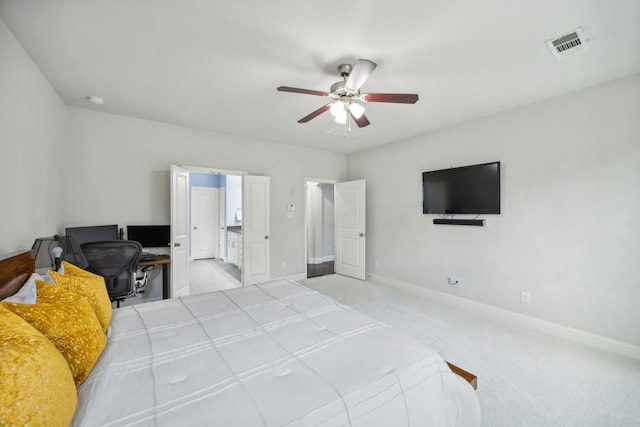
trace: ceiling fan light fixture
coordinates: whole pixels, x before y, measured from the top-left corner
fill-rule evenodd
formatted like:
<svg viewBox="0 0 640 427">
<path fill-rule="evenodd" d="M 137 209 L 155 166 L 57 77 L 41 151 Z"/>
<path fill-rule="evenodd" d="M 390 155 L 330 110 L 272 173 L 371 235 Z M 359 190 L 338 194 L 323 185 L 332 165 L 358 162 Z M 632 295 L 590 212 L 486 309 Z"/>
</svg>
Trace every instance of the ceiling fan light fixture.
<svg viewBox="0 0 640 427">
<path fill-rule="evenodd" d="M 336 118 L 342 115 L 346 115 L 346 113 L 345 104 L 341 101 L 336 101 L 330 108 L 330 113 Z"/>
<path fill-rule="evenodd" d="M 359 119 L 364 114 L 365 110 L 365 109 L 362 105 L 355 103 L 351 103 L 349 109 L 351 113 L 355 119 Z"/>
<path fill-rule="evenodd" d="M 335 121 L 336 123 L 345 124 L 347 119 L 347 114 L 346 110 L 342 110 L 340 113 L 334 116 L 335 117 Z"/>
</svg>

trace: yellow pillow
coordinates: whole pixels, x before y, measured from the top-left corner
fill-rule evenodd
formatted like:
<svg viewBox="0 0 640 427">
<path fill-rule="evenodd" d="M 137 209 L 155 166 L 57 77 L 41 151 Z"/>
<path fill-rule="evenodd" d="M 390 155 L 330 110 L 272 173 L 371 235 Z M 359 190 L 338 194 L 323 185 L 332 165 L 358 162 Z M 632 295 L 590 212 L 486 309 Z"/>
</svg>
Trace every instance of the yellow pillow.
<svg viewBox="0 0 640 427">
<path fill-rule="evenodd" d="M 112 315 L 112 308 L 110 300 L 103 277 L 87 272 L 87 275 L 78 275 L 68 272 L 68 268 L 64 267 L 65 274 L 60 274 L 53 271 L 48 272 L 56 284 L 85 297 L 92 307 L 99 321 L 104 332 L 108 329 Z"/>
<path fill-rule="evenodd" d="M 0 305 L 0 384 L 2 384 L 0 396 L 0 419 L 2 425 L 23 426 L 27 425 L 40 426 L 69 426 L 77 404 L 77 393 L 73 378 L 65 359 L 51 342 L 23 319 Z"/>
<path fill-rule="evenodd" d="M 84 277 L 97 277 L 101 278 L 103 277 L 83 269 L 70 263 L 66 261 L 62 261 L 62 265 L 63 269 L 65 275 L 68 275 Z"/>
<path fill-rule="evenodd" d="M 0 303 L 23 318 L 44 335 L 54 344 L 66 359 L 76 384 L 80 385 L 91 370 L 106 344 L 106 337 L 94 312 L 86 298 L 66 289 L 37 280 L 37 300 L 35 304 Z"/>
</svg>

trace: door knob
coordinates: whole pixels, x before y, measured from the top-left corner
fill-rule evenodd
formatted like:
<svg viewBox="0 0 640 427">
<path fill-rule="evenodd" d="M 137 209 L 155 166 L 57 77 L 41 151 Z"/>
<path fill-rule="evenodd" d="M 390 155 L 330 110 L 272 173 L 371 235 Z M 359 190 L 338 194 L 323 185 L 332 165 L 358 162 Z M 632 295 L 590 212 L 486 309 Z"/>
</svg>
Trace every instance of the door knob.
<svg viewBox="0 0 640 427">
<path fill-rule="evenodd" d="M 364 233 L 360 233 L 359 236 L 359 237 L 363 237 L 366 235 Z"/>
<path fill-rule="evenodd" d="M 269 236 L 267 235 L 266 234 L 264 238 L 267 240 L 269 239 Z"/>
<path fill-rule="evenodd" d="M 181 246 L 181 243 L 179 242 L 175 242 L 174 246 L 177 247 Z"/>
<path fill-rule="evenodd" d="M 197 230 L 197 226 L 194 226 L 193 229 L 196 230 Z"/>
</svg>

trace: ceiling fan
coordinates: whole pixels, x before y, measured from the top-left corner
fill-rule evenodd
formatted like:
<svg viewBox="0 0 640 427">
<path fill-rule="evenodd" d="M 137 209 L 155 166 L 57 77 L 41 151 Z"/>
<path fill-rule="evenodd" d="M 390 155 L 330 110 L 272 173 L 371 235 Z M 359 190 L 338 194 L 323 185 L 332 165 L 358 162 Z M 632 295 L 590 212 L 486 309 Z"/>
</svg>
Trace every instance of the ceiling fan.
<svg viewBox="0 0 640 427">
<path fill-rule="evenodd" d="M 359 59 L 353 67 L 348 64 L 341 64 L 336 68 L 343 80 L 333 84 L 328 92 L 283 86 L 277 87 L 278 91 L 306 94 L 332 98 L 332 102 L 321 107 L 299 120 L 298 123 L 306 123 L 329 109 L 337 123 L 345 124 L 345 138 L 351 118 L 359 127 L 367 127 L 370 123 L 364 114 L 365 108 L 360 104 L 353 101 L 415 104 L 418 100 L 418 94 L 366 93 L 361 93 L 360 89 L 377 65 L 369 60 Z"/>
</svg>

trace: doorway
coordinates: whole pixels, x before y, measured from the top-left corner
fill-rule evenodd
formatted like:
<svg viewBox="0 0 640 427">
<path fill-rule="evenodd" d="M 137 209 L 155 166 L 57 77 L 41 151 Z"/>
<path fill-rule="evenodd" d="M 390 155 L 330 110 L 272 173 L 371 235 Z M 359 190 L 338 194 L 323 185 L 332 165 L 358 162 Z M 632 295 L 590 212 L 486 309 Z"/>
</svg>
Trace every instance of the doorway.
<svg viewBox="0 0 640 427">
<path fill-rule="evenodd" d="M 335 217 L 335 207 L 334 202 L 336 181 L 308 178 L 306 182 L 306 278 L 335 274 L 335 231 L 334 227 Z"/>
<path fill-rule="evenodd" d="M 190 202 L 190 261 L 189 265 L 191 286 L 200 289 L 206 282 L 205 278 L 212 273 L 216 273 L 216 277 L 224 277 L 240 286 L 242 265 L 238 250 L 238 237 L 241 233 L 242 227 L 242 176 L 210 172 L 199 172 L 189 172 L 189 184 L 191 193 Z"/>
<path fill-rule="evenodd" d="M 306 278 L 336 273 L 365 281 L 366 273 L 366 180 L 342 182 L 327 179 L 305 178 L 305 274 Z"/>
<path fill-rule="evenodd" d="M 270 274 L 270 177 L 264 176 L 250 175 L 246 172 L 229 171 L 197 166 L 171 165 L 171 183 L 170 190 L 171 212 L 171 265 L 170 297 L 189 295 L 190 279 L 189 262 L 193 260 L 190 250 L 191 230 L 190 212 L 191 208 L 190 172 L 198 172 L 220 175 L 237 175 L 241 194 L 238 198 L 241 202 L 240 206 L 234 207 L 231 215 L 224 214 L 225 219 L 231 218 L 235 221 L 236 233 L 230 233 L 230 226 L 225 226 L 219 235 L 225 235 L 227 239 L 224 245 L 224 259 L 229 262 L 229 239 L 232 234 L 239 240 L 235 247 L 238 251 L 234 252 L 241 267 L 241 286 L 269 281 Z M 224 191 L 227 202 L 230 198 L 227 184 Z"/>
</svg>

